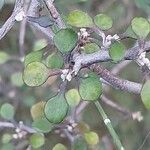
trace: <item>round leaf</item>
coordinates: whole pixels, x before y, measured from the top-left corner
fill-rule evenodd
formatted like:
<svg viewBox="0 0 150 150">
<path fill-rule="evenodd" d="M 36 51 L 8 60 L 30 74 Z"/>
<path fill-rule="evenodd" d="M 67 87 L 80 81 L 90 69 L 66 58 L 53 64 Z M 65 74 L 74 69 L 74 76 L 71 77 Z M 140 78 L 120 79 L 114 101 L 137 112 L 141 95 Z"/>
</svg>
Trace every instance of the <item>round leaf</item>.
<svg viewBox="0 0 150 150">
<path fill-rule="evenodd" d="M 146 38 L 150 31 L 150 23 L 148 22 L 149 21 L 144 18 L 140 17 L 137 17 L 133 19 L 131 23 L 132 28 L 133 30 L 139 38 L 144 39 L 142 38 Z"/>
<path fill-rule="evenodd" d="M 111 17 L 108 16 L 104 14 L 99 14 L 95 16 L 94 19 L 94 23 L 102 30 L 107 30 L 111 28 L 113 24 L 113 22 L 111 18 Z"/>
<path fill-rule="evenodd" d="M 109 50 L 109 54 L 112 59 L 112 60 L 116 62 L 117 61 L 119 61 L 124 57 L 125 53 L 125 49 L 126 49 L 123 43 L 117 42 L 116 42 L 112 44 Z"/>
<path fill-rule="evenodd" d="M 33 51 L 37 51 L 42 49 L 45 48 L 48 44 L 46 40 L 45 39 L 41 39 L 39 40 L 38 40 L 35 42 L 33 47 Z"/>
<path fill-rule="evenodd" d="M 38 61 L 39 63 L 42 59 L 43 51 L 41 50 L 39 51 L 32 52 L 27 55 L 26 56 L 24 62 L 25 66 L 26 66 L 32 62 L 37 62 Z"/>
<path fill-rule="evenodd" d="M 2 143 L 7 144 L 5 143 L 9 143 L 12 139 L 13 138 L 11 134 L 5 133 L 2 137 Z"/>
<path fill-rule="evenodd" d="M 78 105 L 80 101 L 80 97 L 79 93 L 77 89 L 70 89 L 72 90 L 67 91 L 65 95 L 67 101 L 69 105 L 73 107 Z"/>
<path fill-rule="evenodd" d="M 145 107 L 148 109 L 150 109 L 150 80 L 148 80 L 143 86 L 141 93 L 141 98 Z"/>
<path fill-rule="evenodd" d="M 38 86 L 42 84 L 47 80 L 48 76 L 48 71 L 47 67 L 43 64 L 39 62 L 33 62 L 29 64 L 28 64 L 24 71 L 23 78 L 25 83 L 29 86 Z"/>
<path fill-rule="evenodd" d="M 9 57 L 7 53 L 0 51 L 0 65 L 6 63 L 8 61 Z"/>
<path fill-rule="evenodd" d="M 93 101 L 97 100 L 100 96 L 102 92 L 102 85 L 98 77 L 92 76 L 87 77 L 89 78 L 81 79 L 79 87 L 79 91 L 80 95 L 83 100 L 92 101 Z"/>
<path fill-rule="evenodd" d="M 84 52 L 87 54 L 89 54 L 99 51 L 99 49 L 100 49 L 98 45 L 94 43 L 87 43 L 84 47 Z"/>
<path fill-rule="evenodd" d="M 59 143 L 55 145 L 52 150 L 67 150 L 66 146 L 62 145 L 64 144 Z"/>
<path fill-rule="evenodd" d="M 43 133 L 47 133 L 51 131 L 53 129 L 53 125 L 45 118 L 39 118 L 41 119 L 37 119 L 32 123 L 32 127 L 38 131 Z"/>
<path fill-rule="evenodd" d="M 44 117 L 44 107 L 46 103 L 47 102 L 42 101 L 40 102 L 39 102 L 32 106 L 30 111 L 31 113 L 32 119 L 34 120 L 39 119 Z"/>
<path fill-rule="evenodd" d="M 68 109 L 68 105 L 65 99 L 63 94 L 59 94 L 49 100 L 47 102 L 44 109 L 45 115 L 48 120 L 52 123 L 56 124 L 62 122 L 66 115 L 67 115 Z"/>
<path fill-rule="evenodd" d="M 17 72 L 13 74 L 12 73 L 11 79 L 11 83 L 16 86 L 19 87 L 23 86 L 24 83 L 22 77 L 22 73 L 21 72 Z"/>
<path fill-rule="evenodd" d="M 58 49 L 60 52 L 65 53 L 66 53 L 72 50 L 75 46 L 77 42 L 78 38 L 77 34 L 71 29 L 62 29 L 56 33 L 54 37 L 54 41 L 55 45 Z"/>
<path fill-rule="evenodd" d="M 62 58 L 61 54 L 55 52 L 53 53 L 47 57 L 46 62 L 47 67 L 53 69 L 57 68 L 58 69 L 62 68 L 64 63 L 63 56 Z"/>
<path fill-rule="evenodd" d="M 73 146 L 73 150 L 87 150 L 88 148 L 87 149 L 87 144 L 85 140 L 82 138 L 84 137 L 78 136 L 75 138 L 72 148 Z"/>
<path fill-rule="evenodd" d="M 31 144 L 33 148 L 38 148 L 44 145 L 45 141 L 44 135 L 40 134 L 36 134 L 38 133 L 34 134 L 30 137 L 29 141 L 30 139 L 30 144 Z"/>
<path fill-rule="evenodd" d="M 99 140 L 99 138 L 97 134 L 98 133 L 92 132 L 88 132 L 84 134 L 85 139 L 87 143 L 91 145 L 95 145 L 98 144 Z"/>
<path fill-rule="evenodd" d="M 68 24 L 69 24 L 76 27 L 81 27 L 79 28 L 84 27 L 92 27 L 93 26 L 93 22 L 91 17 L 86 13 L 78 10 L 77 10 L 70 12 L 70 14 L 68 16 Z"/>
<path fill-rule="evenodd" d="M 5 119 L 9 120 L 13 119 L 15 113 L 15 109 L 14 108 L 11 104 L 7 103 L 4 103 L 1 107 L 0 112 L 1 116 Z"/>
</svg>

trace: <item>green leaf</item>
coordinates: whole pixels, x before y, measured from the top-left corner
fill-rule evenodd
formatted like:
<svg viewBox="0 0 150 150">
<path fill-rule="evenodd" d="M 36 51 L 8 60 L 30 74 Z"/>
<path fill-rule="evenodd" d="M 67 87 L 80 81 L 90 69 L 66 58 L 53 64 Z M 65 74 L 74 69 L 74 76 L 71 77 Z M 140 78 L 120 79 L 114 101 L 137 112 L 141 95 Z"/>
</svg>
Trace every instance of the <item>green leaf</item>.
<svg viewBox="0 0 150 150">
<path fill-rule="evenodd" d="M 130 25 L 125 32 L 124 35 L 128 37 L 130 37 L 136 39 L 137 39 L 137 36 L 132 29 L 132 27 Z"/>
<path fill-rule="evenodd" d="M 12 106 L 12 105 L 8 103 L 4 103 L 1 107 L 0 110 L 0 114 L 4 119 L 11 120 L 13 119 L 15 112 L 14 106 Z"/>
<path fill-rule="evenodd" d="M 88 77 L 80 80 L 79 91 L 80 95 L 83 100 L 92 101 L 93 101 L 97 100 L 100 96 L 102 92 L 102 85 L 98 77 L 96 75 L 96 77 L 93 75 L 91 75 Z"/>
<path fill-rule="evenodd" d="M 11 83 L 16 86 L 19 87 L 23 86 L 24 83 L 22 77 L 22 72 L 17 72 L 11 75 Z"/>
<path fill-rule="evenodd" d="M 62 29 L 56 33 L 54 37 L 54 41 L 55 45 L 58 49 L 60 52 L 65 53 L 66 53 L 72 50 L 76 45 L 78 38 L 77 34 L 71 29 Z"/>
<path fill-rule="evenodd" d="M 45 106 L 45 109 L 44 110 L 46 118 L 52 123 L 56 124 L 62 122 L 66 116 L 68 111 L 68 105 L 65 99 L 63 94 L 61 94 L 63 93 L 59 94 L 55 96 L 49 100 L 47 102 Z"/>
<path fill-rule="evenodd" d="M 25 83 L 29 86 L 37 86 L 41 85 L 47 80 L 49 71 L 48 72 L 48 68 L 43 64 L 39 62 L 33 62 L 29 64 L 28 64 L 25 69 L 24 71 L 23 78 Z"/>
<path fill-rule="evenodd" d="M 145 107 L 148 109 L 150 109 L 150 80 L 147 80 L 143 86 L 142 89 L 141 94 L 141 98 Z"/>
<path fill-rule="evenodd" d="M 11 134 L 5 133 L 4 135 L 3 133 L 2 139 L 2 143 L 7 144 L 5 143 L 9 143 L 12 139 L 13 138 Z"/>
<path fill-rule="evenodd" d="M 55 52 L 51 54 L 46 58 L 46 64 L 48 68 L 53 69 L 59 69 L 63 67 L 64 63 L 64 61 L 62 55 L 58 53 Z"/>
<path fill-rule="evenodd" d="M 38 131 L 39 132 L 46 133 L 50 132 L 53 128 L 53 125 L 45 118 L 38 118 L 40 119 L 36 119 L 32 124 L 32 127 Z"/>
<path fill-rule="evenodd" d="M 62 145 L 64 144 L 59 143 L 55 145 L 52 150 L 67 150 L 66 146 Z"/>
<path fill-rule="evenodd" d="M 84 47 L 84 49 L 83 49 L 86 54 L 90 54 L 96 52 L 100 50 L 100 48 L 97 44 L 93 43 L 87 43 Z"/>
<path fill-rule="evenodd" d="M 45 39 L 41 39 L 39 40 L 38 40 L 35 42 L 33 47 L 33 51 L 37 51 L 42 49 L 45 48 L 48 44 L 46 40 Z"/>
<path fill-rule="evenodd" d="M 26 56 L 24 62 L 25 66 L 26 66 L 32 62 L 38 62 L 42 61 L 43 50 L 38 50 L 40 51 L 35 51 L 30 53 L 27 55 Z"/>
<path fill-rule="evenodd" d="M 80 97 L 79 93 L 77 89 L 70 89 L 70 90 L 66 92 L 65 96 L 67 101 L 69 105 L 73 107 L 78 105 L 80 101 Z"/>
<path fill-rule="evenodd" d="M 74 141 L 72 148 L 74 150 L 87 150 L 88 148 L 86 142 L 81 136 L 77 136 Z"/>
<path fill-rule="evenodd" d="M 39 102 L 35 104 L 31 107 L 31 111 L 30 109 L 31 115 L 33 120 L 40 119 L 44 117 L 44 107 L 46 103 L 47 102 L 42 101 L 40 102 Z"/>
<path fill-rule="evenodd" d="M 34 148 L 38 148 L 44 145 L 45 141 L 44 135 L 42 134 L 40 134 L 36 133 L 32 135 L 29 140 L 32 147 Z"/>
<path fill-rule="evenodd" d="M 93 22 L 91 17 L 86 13 L 78 10 L 77 10 L 70 12 L 70 14 L 68 16 L 68 24 L 72 25 L 73 26 L 82 28 L 83 27 L 92 27 L 93 26 Z"/>
<path fill-rule="evenodd" d="M 113 22 L 111 18 L 111 17 L 108 16 L 104 14 L 99 14 L 95 16 L 94 19 L 94 23 L 102 30 L 107 30 L 111 28 L 113 24 Z"/>
<path fill-rule="evenodd" d="M 125 49 L 126 49 L 123 43 L 119 42 L 116 42 L 112 44 L 109 50 L 109 54 L 113 61 L 117 62 L 118 61 L 119 61 L 124 57 L 125 53 Z"/>
<path fill-rule="evenodd" d="M 150 23 L 148 22 L 149 21 L 144 18 L 140 17 L 135 17 L 132 21 L 131 23 L 132 29 L 138 37 L 142 39 L 146 38 L 150 31 Z"/>
<path fill-rule="evenodd" d="M 53 25 L 54 23 L 55 22 L 51 19 L 50 18 L 49 14 L 48 16 L 44 16 L 36 17 L 27 16 L 28 20 L 28 21 L 36 23 L 45 28 L 46 28 Z"/>
<path fill-rule="evenodd" d="M 91 131 L 86 133 L 85 132 L 84 137 L 86 141 L 89 145 L 95 145 L 99 143 L 99 138 L 97 133 Z"/>
<path fill-rule="evenodd" d="M 9 55 L 7 53 L 0 51 L 0 65 L 6 63 L 8 61 L 9 57 Z"/>
</svg>

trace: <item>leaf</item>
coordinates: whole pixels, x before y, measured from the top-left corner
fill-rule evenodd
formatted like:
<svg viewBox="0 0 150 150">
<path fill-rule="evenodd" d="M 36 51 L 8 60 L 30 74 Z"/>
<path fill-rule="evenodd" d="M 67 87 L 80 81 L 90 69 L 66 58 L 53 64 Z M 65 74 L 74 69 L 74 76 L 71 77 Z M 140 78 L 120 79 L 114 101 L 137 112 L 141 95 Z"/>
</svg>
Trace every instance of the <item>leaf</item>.
<svg viewBox="0 0 150 150">
<path fill-rule="evenodd" d="M 113 61 L 117 62 L 118 61 L 119 61 L 124 57 L 125 53 L 125 49 L 126 49 L 123 43 L 119 42 L 116 42 L 112 44 L 109 50 L 109 54 Z"/>
<path fill-rule="evenodd" d="M 97 44 L 93 43 L 87 43 L 84 47 L 84 49 L 83 49 L 86 54 L 90 54 L 96 52 L 100 50 L 100 48 Z"/>
<path fill-rule="evenodd" d="M 66 146 L 62 145 L 64 144 L 59 143 L 55 145 L 52 150 L 67 150 Z"/>
<path fill-rule="evenodd" d="M 25 69 L 24 71 L 23 78 L 25 83 L 29 86 L 37 86 L 41 85 L 47 80 L 49 71 L 48 71 L 47 67 L 43 64 L 39 62 L 31 62 L 33 63 L 28 64 Z"/>
<path fill-rule="evenodd" d="M 65 53 L 66 53 L 72 50 L 76 45 L 78 38 L 77 34 L 71 29 L 62 29 L 56 33 L 54 37 L 54 41 L 55 45 L 58 49 L 60 52 Z"/>
<path fill-rule="evenodd" d="M 6 63 L 9 59 L 9 55 L 7 53 L 0 51 L 0 65 Z"/>
<path fill-rule="evenodd" d="M 124 35 L 128 37 L 130 37 L 136 39 L 137 39 L 137 36 L 132 29 L 132 27 L 130 25 L 125 32 Z"/>
<path fill-rule="evenodd" d="M 94 19 L 94 23 L 102 30 L 107 30 L 111 28 L 113 24 L 113 22 L 111 18 L 111 17 L 108 16 L 104 14 L 99 14 L 95 16 Z"/>
<path fill-rule="evenodd" d="M 81 136 L 77 136 L 74 141 L 72 148 L 74 150 L 88 150 L 88 149 L 87 145 L 85 141 Z"/>
<path fill-rule="evenodd" d="M 46 133 L 50 132 L 53 128 L 53 125 L 45 118 L 38 118 L 40 119 L 36 119 L 32 124 L 32 127 L 38 131 L 39 132 Z"/>
<path fill-rule="evenodd" d="M 42 49 L 46 47 L 48 45 L 47 40 L 43 39 L 39 39 L 41 40 L 38 40 L 35 42 L 33 47 L 33 51 L 37 51 Z"/>
<path fill-rule="evenodd" d="M 62 122 L 66 116 L 68 111 L 68 105 L 65 99 L 63 94 L 59 94 L 55 96 L 49 100 L 47 102 L 44 109 L 45 115 L 48 120 L 52 123 L 56 124 Z"/>
<path fill-rule="evenodd" d="M 142 39 L 146 38 L 150 31 L 150 23 L 148 22 L 149 21 L 144 18 L 140 17 L 135 17 L 132 21 L 131 23 L 132 29 L 138 37 Z"/>
<path fill-rule="evenodd" d="M 55 52 L 51 54 L 46 58 L 46 66 L 51 69 L 59 69 L 63 67 L 64 63 L 64 61 L 62 55 L 58 53 Z"/>
<path fill-rule="evenodd" d="M 84 137 L 87 143 L 91 145 L 95 145 L 99 143 L 99 138 L 97 133 L 91 131 L 86 133 L 85 132 Z"/>
<path fill-rule="evenodd" d="M 76 128 L 78 129 L 81 134 L 84 134 L 85 132 L 89 132 L 90 128 L 89 125 L 84 122 L 80 122 L 78 123 Z"/>
<path fill-rule="evenodd" d="M 38 148 L 44 145 L 45 141 L 44 135 L 42 134 L 36 133 L 32 135 L 31 135 L 29 140 L 32 147 L 34 148 Z"/>
<path fill-rule="evenodd" d="M 41 50 L 37 51 L 35 51 L 30 53 L 27 55 L 26 56 L 24 62 L 25 66 L 26 66 L 32 62 L 37 62 L 38 60 L 38 62 L 42 61 L 42 59 L 43 51 Z"/>
<path fill-rule="evenodd" d="M 2 139 L 2 143 L 7 144 L 5 143 L 9 143 L 12 139 L 13 138 L 11 134 L 5 133 L 4 135 L 3 133 Z"/>
<path fill-rule="evenodd" d="M 79 93 L 77 89 L 71 89 L 65 93 L 65 97 L 67 101 L 67 102 L 70 106 L 74 107 L 78 105 L 80 101 L 80 97 Z"/>
<path fill-rule="evenodd" d="M 54 23 L 54 22 L 51 18 L 50 20 L 50 16 L 45 16 L 35 17 L 27 16 L 28 20 L 28 21 L 36 23 L 45 28 L 46 28 L 53 25 Z"/>
<path fill-rule="evenodd" d="M 44 117 L 44 107 L 46 103 L 47 102 L 42 101 L 40 102 L 39 102 L 35 104 L 31 107 L 31 111 L 30 109 L 31 115 L 33 120 L 40 119 Z"/>
<path fill-rule="evenodd" d="M 73 26 L 82 28 L 83 27 L 92 27 L 93 26 L 93 22 L 91 17 L 86 13 L 78 10 L 77 10 L 70 12 L 70 14 L 68 16 L 68 20 L 67 18 L 68 22 L 68 24 L 72 25 Z"/>
<path fill-rule="evenodd" d="M 17 87 L 19 87 L 23 86 L 24 83 L 22 77 L 22 73 L 21 72 L 17 72 L 11 75 L 11 83 Z"/>
<path fill-rule="evenodd" d="M 88 77 L 80 80 L 79 91 L 80 95 L 83 100 L 92 101 L 93 101 L 97 100 L 100 96 L 102 92 L 102 85 L 99 79 L 96 75 L 94 75 L 96 76 L 92 75 Z"/>
<path fill-rule="evenodd" d="M 145 107 L 148 109 L 150 109 L 150 80 L 147 80 L 143 86 L 141 92 L 141 98 Z"/>
<path fill-rule="evenodd" d="M 15 112 L 14 106 L 12 106 L 12 105 L 8 103 L 4 103 L 1 107 L 0 110 L 0 114 L 4 119 L 11 120 L 13 119 Z"/>
</svg>

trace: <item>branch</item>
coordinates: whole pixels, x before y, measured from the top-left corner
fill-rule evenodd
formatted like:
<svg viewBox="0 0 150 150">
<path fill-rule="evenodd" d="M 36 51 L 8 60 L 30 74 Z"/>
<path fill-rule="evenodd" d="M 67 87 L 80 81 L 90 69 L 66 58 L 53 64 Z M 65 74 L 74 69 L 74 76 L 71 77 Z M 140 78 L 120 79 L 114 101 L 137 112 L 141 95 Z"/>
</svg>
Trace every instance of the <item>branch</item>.
<svg viewBox="0 0 150 150">
<path fill-rule="evenodd" d="M 39 24 L 32 22 L 30 22 L 27 18 L 27 20 L 31 25 L 32 27 L 33 25 L 33 30 L 35 28 L 36 29 L 44 34 L 50 42 L 51 42 L 54 36 L 54 34 L 51 29 L 50 27 L 45 28 L 40 26 Z M 27 15 L 31 17 L 39 17 L 39 12 L 40 4 L 38 0 L 31 0 L 31 1 Z"/>
<path fill-rule="evenodd" d="M 53 3 L 55 1 L 53 0 L 42 0 L 45 4 L 50 13 L 52 17 L 55 21 L 57 25 L 61 28 L 65 28 L 66 27 L 61 17 Z"/>
<path fill-rule="evenodd" d="M 16 21 L 15 18 L 17 14 L 23 10 L 23 0 L 16 0 L 15 6 L 12 14 L 7 20 L 4 24 L 0 29 L 0 40 L 6 35 L 8 31 L 12 28 Z"/>
<path fill-rule="evenodd" d="M 110 58 L 108 49 L 106 50 L 101 50 L 97 52 L 90 54 L 75 54 L 73 58 L 74 62 L 75 62 L 74 69 L 73 69 L 75 72 L 77 74 L 81 67 L 82 66 L 91 64 L 99 62 L 104 62 L 111 61 L 111 56 Z M 140 50 L 139 46 L 136 46 L 127 50 L 123 59 L 124 60 L 134 60 L 138 58 L 139 54 L 139 50 Z M 144 51 L 145 51 L 149 52 L 150 50 L 150 41 L 149 41 L 145 43 Z"/>
<path fill-rule="evenodd" d="M 32 128 L 25 125 L 24 124 L 20 125 L 21 124 L 14 125 L 13 123 L 9 122 L 0 122 L 0 128 L 10 128 L 17 129 L 15 128 L 20 127 L 18 128 L 29 133 L 36 133 L 37 131 Z"/>
<path fill-rule="evenodd" d="M 120 78 L 115 76 L 110 72 L 106 69 L 105 69 L 99 64 L 93 64 L 90 68 L 95 71 L 98 75 L 106 81 L 113 87 L 116 89 L 121 89 L 119 90 L 127 91 L 131 93 L 140 94 L 140 93 L 142 86 L 141 84 L 133 82 L 127 80 L 121 79 Z"/>
</svg>

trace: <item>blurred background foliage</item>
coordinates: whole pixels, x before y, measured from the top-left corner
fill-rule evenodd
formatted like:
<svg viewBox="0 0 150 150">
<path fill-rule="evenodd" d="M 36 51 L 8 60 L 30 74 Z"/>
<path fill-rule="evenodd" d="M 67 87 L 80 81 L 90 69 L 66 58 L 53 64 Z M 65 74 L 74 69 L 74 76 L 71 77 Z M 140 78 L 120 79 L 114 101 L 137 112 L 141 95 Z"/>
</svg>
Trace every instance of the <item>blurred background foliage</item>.
<svg viewBox="0 0 150 150">
<path fill-rule="evenodd" d="M 30 111 L 32 106 L 41 101 L 45 101 L 52 97 L 52 96 L 56 94 L 59 87 L 60 82 L 60 78 L 55 76 L 50 78 L 44 85 L 39 87 L 33 88 L 26 86 L 22 81 L 21 74 L 24 67 L 23 63 L 19 60 L 20 54 L 18 43 L 20 28 L 20 23 L 17 23 L 11 30 L 0 42 L 0 53 L 6 51 L 9 56 L 0 56 L 0 60 L 6 62 L 0 64 L 0 105 L 7 102 L 12 104 L 14 107 L 16 112 L 15 115 L 15 121 L 22 121 L 27 125 L 31 126 L 33 120 L 32 119 Z M 94 16 L 99 13 L 103 12 L 107 14 L 113 18 L 114 22 L 113 28 L 107 32 L 112 34 L 119 33 L 123 33 L 127 28 L 131 21 L 133 17 L 138 16 L 142 16 L 148 18 L 150 17 L 150 0 L 55 0 L 55 3 L 61 14 L 66 15 L 72 10 L 79 9 L 86 12 L 92 16 Z M 133 112 L 137 111 L 141 111 L 144 118 L 145 119 L 141 122 L 134 121 L 130 118 L 121 114 L 115 110 L 103 104 L 103 106 L 111 120 L 126 150 L 137 150 L 150 130 L 150 111 L 145 109 L 141 101 L 140 96 L 119 91 L 109 88 L 109 91 L 105 92 L 108 97 L 122 106 L 128 109 Z M 79 117 L 83 126 L 81 129 L 81 131 L 85 129 L 85 124 L 89 126 L 90 130 L 97 132 L 100 141 L 96 147 L 90 149 L 105 150 L 112 146 L 112 142 L 108 132 L 103 123 L 100 117 L 97 113 L 94 105 L 90 104 L 84 110 Z M 40 41 L 41 37 L 40 33 L 36 34 L 33 32 L 31 28 L 27 25 L 25 40 L 25 55 L 35 50 L 33 49 L 39 49 L 41 45 Z M 120 72 L 119 76 L 126 79 L 143 83 L 143 76 L 137 65 L 133 62 L 132 62 L 127 66 Z M 54 145 L 58 143 L 63 143 L 69 150 L 70 144 L 67 138 L 62 135 L 56 134 L 54 131 L 46 135 L 46 141 L 45 146 L 39 149 L 47 150 L 51 150 Z M 5 134 L 13 131 L 8 130 L 0 130 L 0 150 L 10 150 L 14 148 L 19 147 L 21 143 L 26 143 L 27 141 L 23 139 L 22 141 L 13 141 L 6 144 L 2 139 Z M 0 26 L 4 23 L 7 18 L 11 15 L 13 8 L 14 4 L 14 0 L 5 0 L 3 7 L 0 11 Z M 136 41 L 128 39 L 123 41 L 125 42 L 127 48 L 133 46 Z M 150 136 L 147 140 L 142 148 L 144 150 L 150 150 Z M 116 64 L 108 63 L 103 63 L 104 66 L 109 69 L 113 68 Z M 73 81 L 68 87 L 68 89 L 77 85 Z M 48 50 L 52 47 L 49 46 L 45 48 Z M 0 118 L 0 122 L 5 119 Z M 2 60 L 5 58 L 7 60 Z"/>
</svg>

